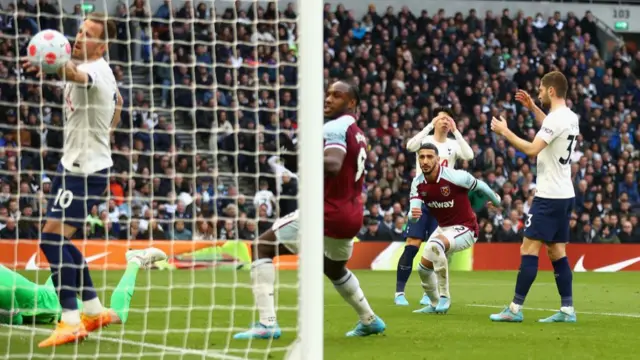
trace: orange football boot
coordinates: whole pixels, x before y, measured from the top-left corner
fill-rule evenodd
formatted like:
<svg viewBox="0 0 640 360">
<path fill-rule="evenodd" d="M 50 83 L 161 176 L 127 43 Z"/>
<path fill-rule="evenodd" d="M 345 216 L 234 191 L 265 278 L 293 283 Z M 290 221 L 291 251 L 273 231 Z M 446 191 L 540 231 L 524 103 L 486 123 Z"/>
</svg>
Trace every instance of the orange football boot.
<svg viewBox="0 0 640 360">
<path fill-rule="evenodd" d="M 76 325 L 68 325 L 62 321 L 60 321 L 51 335 L 45 340 L 39 343 L 37 347 L 42 348 L 56 346 L 76 342 L 80 342 L 85 339 L 89 335 L 83 323 L 80 323 Z"/>
<path fill-rule="evenodd" d="M 98 315 L 92 316 L 83 313 L 81 316 L 81 320 L 87 332 L 92 332 L 97 330 L 103 327 L 106 327 L 113 323 L 114 319 L 109 309 L 105 309 L 103 312 Z"/>
</svg>

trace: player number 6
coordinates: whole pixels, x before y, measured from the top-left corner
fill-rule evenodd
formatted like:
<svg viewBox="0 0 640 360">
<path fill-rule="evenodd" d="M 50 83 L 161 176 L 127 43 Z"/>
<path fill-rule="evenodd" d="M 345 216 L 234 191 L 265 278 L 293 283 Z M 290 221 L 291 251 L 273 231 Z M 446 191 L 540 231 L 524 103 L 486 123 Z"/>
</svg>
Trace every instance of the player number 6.
<svg viewBox="0 0 640 360">
<path fill-rule="evenodd" d="M 64 209 L 68 208 L 73 200 L 73 194 L 71 191 L 67 190 L 59 189 L 55 198 L 54 202 L 54 206 L 58 206 L 63 209 Z"/>
<path fill-rule="evenodd" d="M 360 149 L 357 160 L 357 170 L 355 178 L 356 183 L 363 175 L 365 170 L 365 164 L 367 156 L 366 152 L 364 148 L 360 148 Z"/>
</svg>

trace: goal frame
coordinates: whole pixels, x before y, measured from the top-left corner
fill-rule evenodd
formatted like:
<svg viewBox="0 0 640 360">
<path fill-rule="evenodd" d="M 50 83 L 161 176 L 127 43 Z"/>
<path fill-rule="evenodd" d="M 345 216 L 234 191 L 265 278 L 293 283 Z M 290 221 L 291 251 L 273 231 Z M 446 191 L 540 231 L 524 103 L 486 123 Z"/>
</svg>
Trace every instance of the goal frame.
<svg viewBox="0 0 640 360">
<path fill-rule="evenodd" d="M 324 222 L 323 200 L 324 190 L 323 142 L 321 136 L 323 128 L 323 102 L 324 90 L 322 45 L 323 47 L 323 8 L 324 4 L 322 0 L 298 0 L 298 34 L 299 60 L 298 79 L 299 117 L 300 121 L 299 134 L 299 169 L 300 183 L 299 192 L 300 224 L 299 239 L 300 243 L 299 264 L 299 303 L 298 318 L 301 360 L 323 360 L 324 312 Z"/>
</svg>

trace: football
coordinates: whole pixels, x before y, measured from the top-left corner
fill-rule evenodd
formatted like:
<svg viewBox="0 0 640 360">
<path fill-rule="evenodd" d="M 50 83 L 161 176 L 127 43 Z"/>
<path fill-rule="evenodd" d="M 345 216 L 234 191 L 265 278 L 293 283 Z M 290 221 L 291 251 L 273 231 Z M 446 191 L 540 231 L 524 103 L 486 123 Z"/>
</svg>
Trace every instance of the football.
<svg viewBox="0 0 640 360">
<path fill-rule="evenodd" d="M 30 63 L 40 67 L 42 71 L 48 74 L 56 73 L 66 62 L 70 60 L 71 54 L 71 46 L 67 38 L 60 32 L 53 30 L 43 30 L 35 35 L 30 41 L 27 50 L 27 57 Z"/>
</svg>

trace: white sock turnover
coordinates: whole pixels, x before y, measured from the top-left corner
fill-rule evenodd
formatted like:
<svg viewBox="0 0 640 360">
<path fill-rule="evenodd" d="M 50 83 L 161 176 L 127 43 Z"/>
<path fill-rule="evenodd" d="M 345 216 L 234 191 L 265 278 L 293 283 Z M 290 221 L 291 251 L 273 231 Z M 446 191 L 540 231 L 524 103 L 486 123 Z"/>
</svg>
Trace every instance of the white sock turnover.
<svg viewBox="0 0 640 360">
<path fill-rule="evenodd" d="M 434 264 L 434 270 L 437 275 L 438 285 L 440 296 L 450 298 L 448 272 L 448 261 L 446 256 L 444 244 L 439 240 L 430 240 L 425 247 L 425 257 Z"/>
<path fill-rule="evenodd" d="M 371 324 L 375 319 L 375 315 L 368 302 L 360 286 L 357 278 L 351 271 L 347 270 L 347 273 L 340 279 L 333 282 L 334 286 L 337 291 L 354 309 L 358 314 L 362 323 L 366 325 Z"/>
<path fill-rule="evenodd" d="M 99 297 L 96 297 L 90 300 L 84 301 L 83 302 L 83 312 L 88 315 L 93 316 L 101 314 L 104 310 L 104 308 L 100 301 Z"/>
<path fill-rule="evenodd" d="M 433 306 L 436 306 L 439 300 L 438 281 L 433 269 L 426 268 L 425 266 L 420 263 L 418 268 L 418 272 L 421 280 L 421 284 L 423 289 L 425 293 L 429 298 Z"/>
<path fill-rule="evenodd" d="M 68 325 L 76 325 L 80 323 L 81 321 L 80 315 L 80 311 L 78 310 L 63 310 L 61 317 L 61 320 Z"/>
<path fill-rule="evenodd" d="M 256 306 L 258 310 L 261 324 L 268 326 L 272 326 L 276 324 L 276 316 L 274 295 L 275 289 L 275 267 L 271 259 L 260 259 L 253 262 L 251 270 L 252 286 Z"/>
</svg>

